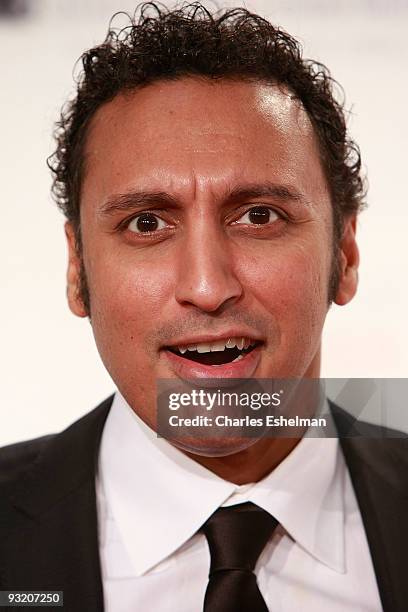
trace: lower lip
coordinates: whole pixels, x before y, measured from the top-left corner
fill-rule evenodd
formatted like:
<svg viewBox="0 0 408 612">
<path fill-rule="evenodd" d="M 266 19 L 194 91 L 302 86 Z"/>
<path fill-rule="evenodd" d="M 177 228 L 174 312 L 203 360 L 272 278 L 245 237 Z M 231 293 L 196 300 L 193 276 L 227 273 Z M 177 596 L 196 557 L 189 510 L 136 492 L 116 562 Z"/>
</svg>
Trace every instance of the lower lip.
<svg viewBox="0 0 408 612">
<path fill-rule="evenodd" d="M 180 378 L 184 380 L 198 379 L 225 378 L 234 378 L 236 379 L 253 377 L 261 358 L 261 347 L 259 346 L 248 353 L 243 355 L 242 359 L 237 361 L 219 365 L 206 365 L 189 360 L 181 357 L 168 350 L 163 350 L 162 353 L 168 361 L 173 372 Z"/>
</svg>

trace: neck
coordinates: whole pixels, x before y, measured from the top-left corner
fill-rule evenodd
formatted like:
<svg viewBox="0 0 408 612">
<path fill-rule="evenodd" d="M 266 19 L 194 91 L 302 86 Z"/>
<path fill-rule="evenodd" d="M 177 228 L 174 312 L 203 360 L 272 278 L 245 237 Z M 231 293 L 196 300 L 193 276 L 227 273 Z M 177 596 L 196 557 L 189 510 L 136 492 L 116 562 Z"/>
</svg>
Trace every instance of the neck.
<svg viewBox="0 0 408 612">
<path fill-rule="evenodd" d="M 231 455 L 215 457 L 202 456 L 186 452 L 188 456 L 214 473 L 225 480 L 232 482 L 239 485 L 256 482 L 260 480 L 272 471 L 291 452 L 301 439 L 302 438 L 263 438 L 248 448 Z"/>
</svg>

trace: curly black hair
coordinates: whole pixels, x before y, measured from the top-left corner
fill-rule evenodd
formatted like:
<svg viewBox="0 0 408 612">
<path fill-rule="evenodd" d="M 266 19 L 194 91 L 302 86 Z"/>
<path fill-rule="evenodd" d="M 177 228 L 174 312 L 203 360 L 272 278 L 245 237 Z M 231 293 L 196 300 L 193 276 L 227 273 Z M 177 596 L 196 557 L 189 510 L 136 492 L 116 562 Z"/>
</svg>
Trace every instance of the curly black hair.
<svg viewBox="0 0 408 612">
<path fill-rule="evenodd" d="M 181 77 L 198 75 L 212 80 L 225 79 L 257 80 L 286 86 L 303 105 L 313 125 L 319 141 L 321 159 L 332 201 L 334 226 L 334 245 L 338 244 L 345 218 L 363 208 L 365 196 L 365 184 L 361 174 L 361 160 L 358 146 L 348 137 L 344 102 L 337 99 L 337 90 L 342 91 L 323 64 L 302 57 L 302 49 L 297 40 L 265 19 L 242 8 L 238 8 L 212 13 L 197 1 L 172 10 L 152 2 L 140 5 L 126 27 L 118 30 L 111 27 L 103 43 L 82 54 L 82 69 L 78 76 L 76 96 L 64 107 L 55 131 L 57 146 L 55 153 L 47 160 L 54 177 L 53 190 L 54 199 L 76 231 L 77 241 L 80 248 L 80 192 L 83 173 L 84 146 L 90 121 L 100 107 L 124 90 L 131 90 L 158 80 L 173 80 Z"/>
</svg>

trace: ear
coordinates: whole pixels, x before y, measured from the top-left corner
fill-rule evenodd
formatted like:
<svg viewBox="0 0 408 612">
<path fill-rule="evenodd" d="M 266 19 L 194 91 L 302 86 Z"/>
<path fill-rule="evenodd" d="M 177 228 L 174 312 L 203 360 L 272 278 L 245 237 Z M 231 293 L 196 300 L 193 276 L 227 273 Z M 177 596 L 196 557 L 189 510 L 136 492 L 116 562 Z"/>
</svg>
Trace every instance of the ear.
<svg viewBox="0 0 408 612">
<path fill-rule="evenodd" d="M 81 259 L 78 251 L 74 228 L 70 222 L 65 222 L 65 233 L 67 241 L 68 251 L 67 285 L 67 296 L 69 308 L 76 316 L 83 317 L 89 316 L 81 298 L 81 285 L 80 281 L 81 277 Z"/>
<path fill-rule="evenodd" d="M 340 269 L 339 274 L 339 281 L 338 288 L 334 302 L 339 305 L 344 305 L 351 301 L 357 291 L 358 279 L 359 253 L 356 241 L 356 215 L 346 218 L 343 234 L 340 242 L 339 265 Z"/>
</svg>

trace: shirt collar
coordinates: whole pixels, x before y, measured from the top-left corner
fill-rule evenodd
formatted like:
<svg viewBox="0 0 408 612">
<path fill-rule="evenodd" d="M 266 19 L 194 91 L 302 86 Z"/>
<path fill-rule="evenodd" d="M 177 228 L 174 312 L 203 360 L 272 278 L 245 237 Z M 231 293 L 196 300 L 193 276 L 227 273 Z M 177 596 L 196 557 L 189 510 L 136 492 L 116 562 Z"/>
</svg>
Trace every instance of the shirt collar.
<svg viewBox="0 0 408 612">
<path fill-rule="evenodd" d="M 286 458 L 266 477 L 252 488 L 248 499 L 273 515 L 296 542 L 319 561 L 340 573 L 345 573 L 344 479 L 346 466 L 340 450 L 337 438 L 320 438 L 304 437 Z"/>
<path fill-rule="evenodd" d="M 240 489 L 237 485 L 222 479 L 187 456 L 147 427 L 117 391 L 105 425 L 100 446 L 98 477 L 107 503 L 131 560 L 136 575 L 142 575 L 170 555 L 193 536 L 214 511 Z M 319 560 L 339 572 L 344 571 L 344 523 L 342 466 L 337 439 L 303 438 L 283 462 L 264 479 L 249 488 L 247 500 L 255 503 L 275 516 L 292 538 Z"/>
</svg>

